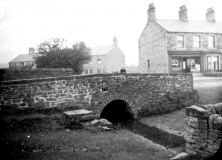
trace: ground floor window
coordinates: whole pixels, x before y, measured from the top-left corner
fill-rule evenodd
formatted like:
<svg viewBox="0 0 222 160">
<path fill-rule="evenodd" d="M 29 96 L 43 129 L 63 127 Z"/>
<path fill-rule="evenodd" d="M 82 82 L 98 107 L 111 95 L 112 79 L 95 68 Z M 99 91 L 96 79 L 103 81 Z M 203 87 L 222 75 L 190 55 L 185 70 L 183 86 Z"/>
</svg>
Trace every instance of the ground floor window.
<svg viewBox="0 0 222 160">
<path fill-rule="evenodd" d="M 207 70 L 218 70 L 219 68 L 219 56 L 215 55 L 216 56 L 207 56 Z"/>
<path fill-rule="evenodd" d="M 90 69 L 90 74 L 94 73 L 93 72 L 93 69 Z"/>
<path fill-rule="evenodd" d="M 99 68 L 97 68 L 97 73 L 101 73 L 101 69 Z"/>
<path fill-rule="evenodd" d="M 193 72 L 200 72 L 200 65 L 201 65 L 200 61 L 200 57 L 196 56 L 197 57 L 177 56 L 173 56 L 171 60 L 171 64 L 172 72 L 182 72 L 186 73 Z"/>
</svg>

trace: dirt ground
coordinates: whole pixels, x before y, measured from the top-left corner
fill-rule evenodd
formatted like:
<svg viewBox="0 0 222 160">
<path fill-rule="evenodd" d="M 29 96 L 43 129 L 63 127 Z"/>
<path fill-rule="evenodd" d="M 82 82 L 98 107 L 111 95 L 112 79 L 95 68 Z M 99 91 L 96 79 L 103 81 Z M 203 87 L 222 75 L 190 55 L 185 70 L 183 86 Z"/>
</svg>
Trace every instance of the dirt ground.
<svg viewBox="0 0 222 160">
<path fill-rule="evenodd" d="M 63 126 L 56 123 L 60 115 L 50 115 L 52 116 L 36 114 L 31 116 L 7 117 L 0 116 L 5 120 L 1 122 L 1 136 L 0 145 L 1 159 L 34 160 L 70 160 L 68 159 L 77 160 L 153 160 L 168 160 L 177 154 L 176 152 L 154 143 L 144 137 L 124 129 L 116 129 L 108 131 L 88 126 L 83 129 L 81 126 L 77 126 L 71 130 Z M 180 110 L 172 113 L 153 117 L 142 118 L 140 122 L 157 127 L 177 135 L 183 136 L 186 135 L 186 122 L 185 109 Z M 214 88 L 199 88 L 197 89 L 200 95 L 200 104 L 216 103 L 221 101 L 220 97 L 218 97 L 218 94 L 222 89 L 216 87 Z"/>
</svg>

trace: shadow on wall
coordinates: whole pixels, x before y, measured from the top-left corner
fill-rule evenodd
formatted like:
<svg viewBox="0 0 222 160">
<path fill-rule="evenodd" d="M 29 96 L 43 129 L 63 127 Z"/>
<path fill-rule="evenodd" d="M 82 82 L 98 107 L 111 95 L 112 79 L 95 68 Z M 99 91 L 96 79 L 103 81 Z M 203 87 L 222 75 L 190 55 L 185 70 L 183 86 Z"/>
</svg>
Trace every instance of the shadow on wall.
<svg viewBox="0 0 222 160">
<path fill-rule="evenodd" d="M 118 122 L 125 121 L 131 119 L 133 119 L 133 112 L 132 114 L 128 105 L 125 101 L 121 100 L 115 100 L 113 101 L 112 101 L 106 105 L 101 113 L 100 117 L 103 118 L 104 118 L 112 122 Z"/>
</svg>

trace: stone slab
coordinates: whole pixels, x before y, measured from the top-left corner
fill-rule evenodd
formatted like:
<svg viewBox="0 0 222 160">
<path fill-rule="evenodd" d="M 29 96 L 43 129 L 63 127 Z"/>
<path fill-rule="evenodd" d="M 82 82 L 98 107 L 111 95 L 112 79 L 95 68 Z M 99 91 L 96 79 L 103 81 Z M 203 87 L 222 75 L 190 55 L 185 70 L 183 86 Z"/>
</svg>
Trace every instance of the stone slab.
<svg viewBox="0 0 222 160">
<path fill-rule="evenodd" d="M 186 115 L 189 116 L 199 118 L 210 118 L 208 117 L 212 114 L 210 112 L 200 107 L 198 107 L 194 105 L 190 106 L 192 107 L 187 107 L 186 110 Z"/>
<path fill-rule="evenodd" d="M 88 110 L 82 109 L 78 110 L 68 111 L 64 112 L 64 114 L 70 116 L 77 115 L 88 114 L 93 112 Z"/>
</svg>

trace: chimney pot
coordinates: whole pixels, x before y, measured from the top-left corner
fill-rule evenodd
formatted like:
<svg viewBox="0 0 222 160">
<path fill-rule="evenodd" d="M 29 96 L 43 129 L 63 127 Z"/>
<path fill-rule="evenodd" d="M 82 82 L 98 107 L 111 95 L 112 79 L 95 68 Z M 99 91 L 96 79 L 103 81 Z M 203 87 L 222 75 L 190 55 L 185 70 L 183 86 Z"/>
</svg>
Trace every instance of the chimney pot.
<svg viewBox="0 0 222 160">
<path fill-rule="evenodd" d="M 34 54 L 35 52 L 34 48 L 31 48 L 30 46 L 29 50 L 29 54 Z"/>
<path fill-rule="evenodd" d="M 118 44 L 118 42 L 117 37 L 114 37 L 113 40 L 113 45 L 117 46 Z"/>
<path fill-rule="evenodd" d="M 147 11 L 148 15 L 148 22 L 152 20 L 156 21 L 155 8 L 154 3 L 150 3 L 152 4 L 149 4 L 149 7 Z"/>
<path fill-rule="evenodd" d="M 206 20 L 210 22 L 214 22 L 212 23 L 216 22 L 215 17 L 215 12 L 213 8 L 208 8 L 207 11 L 206 16 Z"/>
<path fill-rule="evenodd" d="M 179 15 L 179 19 L 183 21 L 188 21 L 187 12 L 187 10 L 186 5 L 184 5 L 180 7 Z"/>
</svg>

